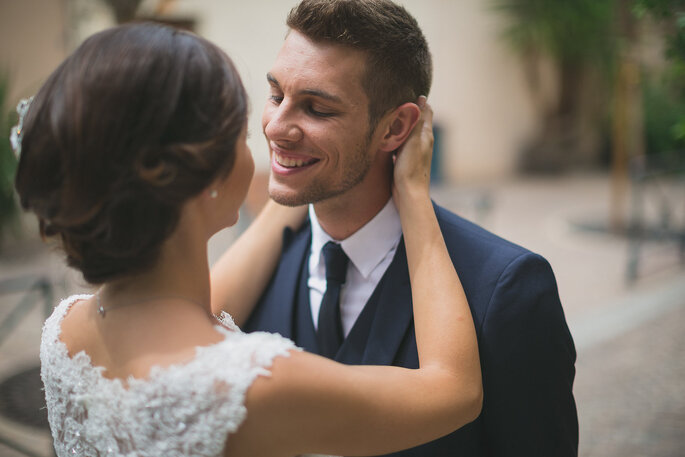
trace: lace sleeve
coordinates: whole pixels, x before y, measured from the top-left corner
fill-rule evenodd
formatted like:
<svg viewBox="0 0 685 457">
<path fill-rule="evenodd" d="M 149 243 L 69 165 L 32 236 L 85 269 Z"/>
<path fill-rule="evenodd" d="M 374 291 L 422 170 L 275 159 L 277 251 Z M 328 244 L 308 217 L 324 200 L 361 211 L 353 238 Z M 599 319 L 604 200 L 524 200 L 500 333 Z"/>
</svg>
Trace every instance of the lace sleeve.
<svg viewBox="0 0 685 457">
<path fill-rule="evenodd" d="M 181 413 L 183 417 L 192 417 L 196 422 L 192 431 L 184 432 L 184 441 L 194 443 L 198 446 L 213 442 L 219 444 L 215 448 L 207 449 L 209 455 L 222 452 L 228 436 L 237 430 L 246 417 L 245 397 L 248 389 L 258 376 L 270 376 L 269 369 L 277 356 L 288 356 L 290 350 L 297 349 L 293 342 L 278 335 L 260 332 L 248 334 L 230 331 L 226 331 L 226 340 L 218 345 L 198 348 L 197 356 L 182 378 L 172 384 L 185 386 L 188 392 L 178 392 L 176 396 L 187 399 L 185 413 Z"/>
<path fill-rule="evenodd" d="M 220 315 L 217 316 L 218 320 L 227 328 L 230 330 L 235 331 L 241 331 L 239 327 L 236 325 L 234 320 L 232 316 L 228 313 L 224 311 L 221 311 Z"/>
</svg>

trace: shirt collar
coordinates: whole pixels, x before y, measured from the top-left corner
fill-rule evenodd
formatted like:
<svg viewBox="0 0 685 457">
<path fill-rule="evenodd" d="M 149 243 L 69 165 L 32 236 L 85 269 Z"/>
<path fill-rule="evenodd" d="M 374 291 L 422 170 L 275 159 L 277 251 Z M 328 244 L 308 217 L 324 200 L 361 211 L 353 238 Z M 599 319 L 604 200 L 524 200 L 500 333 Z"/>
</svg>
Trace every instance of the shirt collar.
<svg viewBox="0 0 685 457">
<path fill-rule="evenodd" d="M 313 205 L 309 205 L 309 213 L 312 231 L 312 253 L 317 253 L 318 263 L 322 262 L 321 251 L 324 245 L 329 241 L 335 241 L 340 243 L 343 250 L 354 265 L 365 279 L 386 256 L 389 252 L 397 246 L 402 234 L 401 224 L 398 211 L 391 197 L 388 202 L 378 214 L 353 234 L 344 240 L 336 241 L 325 232 L 318 222 Z"/>
</svg>

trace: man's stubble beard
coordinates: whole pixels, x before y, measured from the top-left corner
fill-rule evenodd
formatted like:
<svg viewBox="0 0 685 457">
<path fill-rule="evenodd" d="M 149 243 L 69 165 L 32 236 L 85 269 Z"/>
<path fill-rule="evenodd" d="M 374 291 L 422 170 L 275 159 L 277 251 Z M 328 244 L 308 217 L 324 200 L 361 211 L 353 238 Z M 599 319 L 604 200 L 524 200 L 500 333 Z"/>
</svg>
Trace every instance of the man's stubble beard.
<svg viewBox="0 0 685 457">
<path fill-rule="evenodd" d="M 355 150 L 352 157 L 348 158 L 344 161 L 345 165 L 345 169 L 340 182 L 333 184 L 326 181 L 325 177 L 317 177 L 310 182 L 300 190 L 293 192 L 283 192 L 273 191 L 269 185 L 269 197 L 279 204 L 292 207 L 307 204 L 312 204 L 327 200 L 341 195 L 348 191 L 360 183 L 367 176 L 372 164 L 371 156 L 369 153 L 369 146 L 371 143 L 371 139 L 370 135 L 365 135 L 366 141 Z M 272 174 L 270 180 L 274 179 Z"/>
</svg>

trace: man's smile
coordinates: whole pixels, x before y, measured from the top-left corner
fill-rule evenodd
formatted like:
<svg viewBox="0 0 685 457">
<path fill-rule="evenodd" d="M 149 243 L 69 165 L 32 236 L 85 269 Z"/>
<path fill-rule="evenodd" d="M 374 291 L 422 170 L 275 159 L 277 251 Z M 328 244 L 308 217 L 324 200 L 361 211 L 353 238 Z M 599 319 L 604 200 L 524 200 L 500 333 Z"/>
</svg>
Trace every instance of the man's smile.
<svg viewBox="0 0 685 457">
<path fill-rule="evenodd" d="M 313 164 L 319 160 L 314 158 L 308 157 L 299 157 L 287 156 L 274 151 L 274 158 L 277 163 L 282 166 L 288 168 L 297 168 Z"/>
<path fill-rule="evenodd" d="M 272 147 L 272 151 L 271 168 L 274 173 L 285 176 L 304 171 L 320 161 L 320 159 L 305 155 L 285 152 L 275 147 Z"/>
</svg>

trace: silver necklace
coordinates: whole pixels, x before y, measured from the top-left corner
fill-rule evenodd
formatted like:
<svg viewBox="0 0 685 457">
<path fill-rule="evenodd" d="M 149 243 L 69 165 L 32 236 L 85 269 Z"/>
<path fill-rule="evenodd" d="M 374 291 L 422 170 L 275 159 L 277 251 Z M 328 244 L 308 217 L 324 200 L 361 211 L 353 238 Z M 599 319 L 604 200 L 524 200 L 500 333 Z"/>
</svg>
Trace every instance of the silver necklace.
<svg viewBox="0 0 685 457">
<path fill-rule="evenodd" d="M 204 304 L 186 297 L 169 295 L 165 296 L 155 296 L 140 300 L 131 302 L 126 302 L 106 307 L 101 304 L 100 289 L 95 293 L 96 301 L 96 305 L 97 313 L 103 318 L 105 318 L 107 312 L 122 307 L 137 304 L 158 300 L 167 299 L 171 299 L 182 300 L 196 305 L 204 309 L 205 308 Z M 218 319 L 213 313 L 210 313 L 213 318 Z"/>
</svg>

